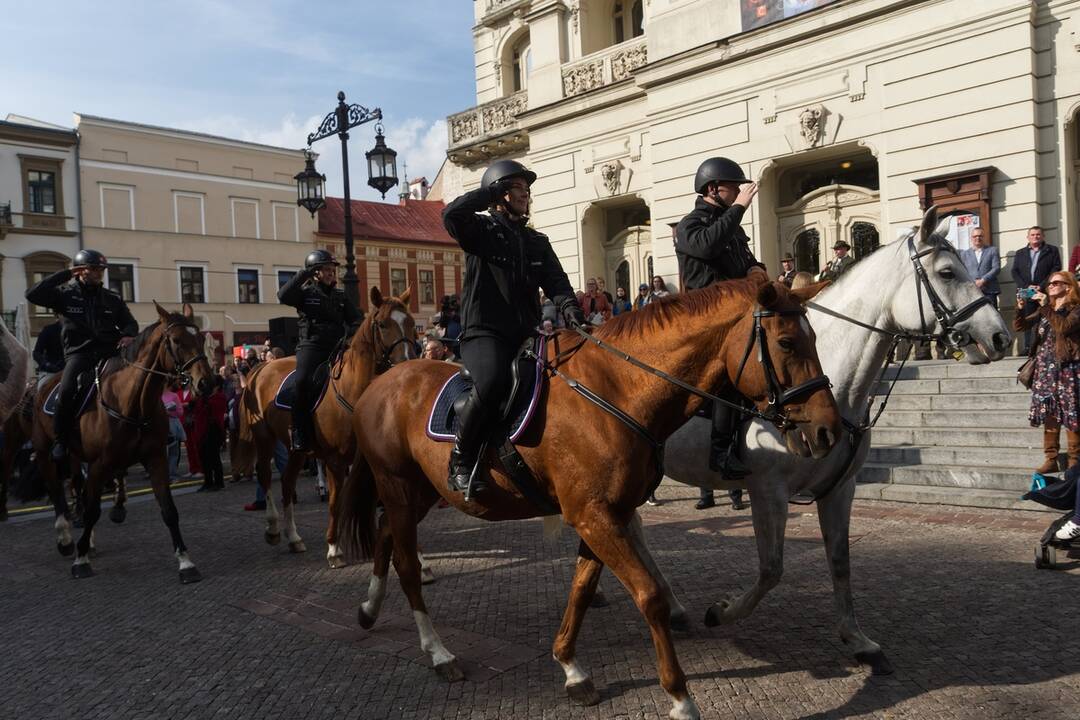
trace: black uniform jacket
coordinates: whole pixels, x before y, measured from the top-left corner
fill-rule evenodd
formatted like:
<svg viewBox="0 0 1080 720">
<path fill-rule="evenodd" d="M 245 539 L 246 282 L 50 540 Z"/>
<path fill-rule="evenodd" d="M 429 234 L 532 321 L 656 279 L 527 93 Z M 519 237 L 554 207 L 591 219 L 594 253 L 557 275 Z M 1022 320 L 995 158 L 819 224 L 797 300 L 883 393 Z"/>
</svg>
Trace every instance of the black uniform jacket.
<svg viewBox="0 0 1080 720">
<path fill-rule="evenodd" d="M 683 286 L 687 290 L 704 288 L 718 281 L 744 278 L 752 267 L 766 267 L 755 259 L 749 248 L 749 239 L 740 224 L 745 210 L 741 205 L 724 206 L 710 204 L 699 196 L 693 211 L 683 218 L 677 226 L 675 247 Z"/>
<path fill-rule="evenodd" d="M 476 214 L 488 208 L 490 196 L 488 189 L 481 188 L 466 193 L 449 204 L 442 213 L 445 228 L 466 253 L 466 266 L 460 305 L 464 340 L 480 336 L 495 336 L 517 344 L 533 333 L 542 320 L 538 289 L 542 289 L 558 308 L 563 309 L 576 301 L 572 287 L 547 237 L 526 225 L 523 221 L 514 221 L 504 214 L 496 212 L 489 216 Z"/>
<path fill-rule="evenodd" d="M 65 269 L 43 279 L 26 292 L 25 297 L 31 303 L 54 310 L 61 315 L 61 335 L 65 358 L 78 353 L 92 352 L 100 356 L 116 355 L 118 340 L 124 336 L 133 337 L 138 334 L 139 328 L 129 309 L 118 294 L 102 286 L 88 286 L 74 279 L 70 269 Z"/>
<path fill-rule="evenodd" d="M 315 346 L 332 351 L 337 343 L 357 329 L 365 317 L 348 299 L 343 290 L 316 282 L 304 284 L 314 276 L 309 270 L 297 274 L 278 291 L 279 302 L 296 308 L 299 312 L 298 330 L 299 336 L 298 346 Z"/>
<path fill-rule="evenodd" d="M 49 324 L 42 328 L 35 343 L 33 351 L 33 357 L 40 371 L 47 373 L 60 372 L 64 366 L 64 353 L 61 335 L 61 323 L 57 321 Z"/>
</svg>

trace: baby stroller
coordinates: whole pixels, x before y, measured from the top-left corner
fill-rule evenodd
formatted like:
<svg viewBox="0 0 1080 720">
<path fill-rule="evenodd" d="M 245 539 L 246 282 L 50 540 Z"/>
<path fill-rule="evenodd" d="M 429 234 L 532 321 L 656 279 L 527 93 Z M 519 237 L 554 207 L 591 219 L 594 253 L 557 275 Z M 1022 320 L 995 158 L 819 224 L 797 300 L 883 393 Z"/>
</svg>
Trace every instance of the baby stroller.
<svg viewBox="0 0 1080 720">
<path fill-rule="evenodd" d="M 1066 541 L 1057 539 L 1054 534 L 1078 512 L 1077 499 L 1077 481 L 1080 476 L 1080 466 L 1066 470 L 1063 478 L 1042 475 L 1037 473 L 1033 476 L 1032 488 L 1023 498 L 1057 510 L 1067 510 L 1065 514 L 1054 520 L 1044 533 L 1035 549 L 1035 567 L 1039 569 L 1053 569 L 1057 561 L 1057 550 L 1062 549 L 1069 553 L 1070 557 L 1080 557 L 1080 538 Z"/>
</svg>

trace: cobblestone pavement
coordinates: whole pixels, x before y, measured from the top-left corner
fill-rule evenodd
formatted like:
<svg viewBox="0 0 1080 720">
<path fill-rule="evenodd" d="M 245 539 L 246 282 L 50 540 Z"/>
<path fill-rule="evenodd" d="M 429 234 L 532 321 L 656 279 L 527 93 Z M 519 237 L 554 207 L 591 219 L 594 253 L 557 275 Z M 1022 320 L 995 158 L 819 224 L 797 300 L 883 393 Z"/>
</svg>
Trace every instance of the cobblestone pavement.
<svg viewBox="0 0 1080 720">
<path fill-rule="evenodd" d="M 261 518 L 240 509 L 254 494 L 251 483 L 231 484 L 225 493 L 178 495 L 184 535 L 205 579 L 197 585 L 179 586 L 167 532 L 150 497 L 131 501 L 126 524 L 101 523 L 92 579 L 72 581 L 69 560 L 56 553 L 49 516 L 20 517 L 0 527 L 0 606 L 4 643 L 0 661 L 3 718 L 469 718 L 665 718 L 670 704 L 657 683 L 655 659 L 646 626 L 620 586 L 604 574 L 609 607 L 589 610 L 578 654 L 600 689 L 602 702 L 591 709 L 572 706 L 564 696 L 562 673 L 548 652 L 561 617 L 573 565 L 574 533 L 545 544 L 539 521 L 489 524 L 437 509 L 421 527 L 421 544 L 439 580 L 424 591 L 435 622 L 449 648 L 462 658 L 470 679 L 447 686 L 420 653 L 411 614 L 396 582 L 391 582 L 381 619 L 369 633 L 355 625 L 355 606 L 366 590 L 370 563 L 333 571 L 325 568 L 324 507 L 315 498 L 312 479 L 304 477 L 298 523 L 310 551 L 300 556 L 263 542 Z M 648 541 L 694 621 L 691 631 L 678 636 L 676 648 L 703 716 L 721 718 L 1075 718 L 1080 704 L 1080 622 L 1077 617 L 1080 562 L 1065 560 L 1058 571 L 1036 571 L 1032 562 L 1033 545 L 1053 515 L 859 502 L 853 523 L 853 577 L 862 628 L 883 645 L 897 672 L 877 679 L 850 659 L 834 629 L 831 589 L 814 514 L 794 508 L 789 528 L 784 579 L 750 619 L 735 627 L 705 628 L 700 620 L 709 604 L 753 582 L 756 559 L 748 513 L 734 513 L 725 505 L 706 512 L 692 510 L 695 490 L 664 484 L 661 508 L 642 507 Z"/>
</svg>

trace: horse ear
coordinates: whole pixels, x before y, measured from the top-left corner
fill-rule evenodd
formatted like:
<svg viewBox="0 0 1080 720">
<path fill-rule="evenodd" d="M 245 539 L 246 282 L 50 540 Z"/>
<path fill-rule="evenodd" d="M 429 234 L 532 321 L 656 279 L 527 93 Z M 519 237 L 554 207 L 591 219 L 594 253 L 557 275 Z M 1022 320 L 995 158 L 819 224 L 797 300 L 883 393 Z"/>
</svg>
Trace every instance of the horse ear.
<svg viewBox="0 0 1080 720">
<path fill-rule="evenodd" d="M 831 281 L 828 280 L 796 289 L 790 291 L 793 296 L 802 304 L 812 299 L 822 290 L 830 285 Z"/>
<path fill-rule="evenodd" d="M 411 285 L 409 285 L 402 294 L 398 298 L 403 305 L 408 306 L 411 295 Z"/>
<path fill-rule="evenodd" d="M 371 303 L 373 308 L 377 308 L 381 306 L 383 302 L 383 298 L 381 292 L 377 286 L 372 286 L 370 293 L 370 297 Z"/>
<path fill-rule="evenodd" d="M 935 234 L 938 223 L 938 211 L 936 205 L 928 208 L 923 217 L 919 230 L 919 241 L 923 244 L 931 244 L 931 237 Z"/>
<path fill-rule="evenodd" d="M 185 318 L 190 319 L 194 318 L 194 314 L 192 306 L 188 303 L 184 303 L 182 307 L 182 313 Z"/>
<path fill-rule="evenodd" d="M 168 324 L 169 320 L 169 315 L 168 311 L 163 308 L 155 299 L 153 302 L 156 310 L 162 323 Z"/>
<path fill-rule="evenodd" d="M 779 301 L 780 297 L 780 293 L 775 283 L 771 282 L 760 287 L 757 292 L 756 298 L 759 305 L 764 309 L 772 309 Z"/>
</svg>

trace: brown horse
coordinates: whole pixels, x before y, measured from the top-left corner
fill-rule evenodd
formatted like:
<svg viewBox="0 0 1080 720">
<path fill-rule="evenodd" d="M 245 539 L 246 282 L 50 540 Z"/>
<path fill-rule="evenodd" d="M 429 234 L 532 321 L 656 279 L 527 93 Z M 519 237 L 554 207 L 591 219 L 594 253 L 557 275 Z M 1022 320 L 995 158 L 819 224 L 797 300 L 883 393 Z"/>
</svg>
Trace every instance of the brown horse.
<svg viewBox="0 0 1080 720">
<path fill-rule="evenodd" d="M 549 353 L 549 364 L 623 410 L 639 428 L 592 403 L 565 381 L 550 380 L 533 420 L 517 444 L 543 494 L 560 508 L 563 519 L 581 536 L 577 566 L 565 615 L 552 652 L 566 674 L 566 690 L 573 700 L 589 705 L 599 701 L 598 693 L 575 659 L 575 641 L 603 565 L 607 564 L 628 590 L 648 623 L 658 657 L 660 682 L 674 702 L 671 718 L 699 717 L 677 659 L 670 631 L 673 597 L 645 546 L 636 512 L 662 473 L 660 443 L 693 415 L 703 401 L 673 383 L 613 358 L 600 347 L 560 331 L 557 344 L 565 351 L 558 358 Z M 794 291 L 756 278 L 725 283 L 665 299 L 604 324 L 593 336 L 699 388 L 734 388 L 764 411 L 789 388 L 801 387 L 783 399 L 780 424 L 787 429 L 790 450 L 816 456 L 828 453 L 840 431 L 840 416 L 817 357 L 813 334 L 800 305 L 820 287 Z M 364 628 L 373 625 L 385 593 L 388 565 L 392 559 L 418 626 L 422 647 L 444 679 L 459 680 L 463 674 L 433 628 L 421 593 L 416 548 L 417 524 L 440 496 L 462 511 L 490 521 L 535 517 L 543 512 L 524 498 L 503 472 L 493 465 L 487 493 L 471 502 L 446 487 L 449 446 L 429 440 L 423 423 L 439 390 L 454 370 L 442 363 L 420 361 L 397 368 L 372 381 L 352 421 L 359 449 L 340 504 L 342 529 L 348 548 L 375 557 L 368 598 L 360 607 L 359 620 Z M 375 499 L 381 500 L 385 511 L 376 533 Z M 765 362 L 745 362 L 754 345 Z M 566 349 L 577 343 L 581 347 L 566 360 Z"/>
<path fill-rule="evenodd" d="M 338 547 L 335 514 L 337 494 L 355 454 L 355 442 L 351 425 L 353 406 L 375 375 L 406 359 L 414 358 L 415 322 L 408 310 L 410 288 L 399 297 L 384 298 L 377 287 L 370 291 L 371 310 L 332 369 L 329 387 L 314 414 L 314 454 L 325 463 L 329 505 L 329 520 L 326 532 L 327 560 L 331 568 L 343 567 L 347 562 Z M 238 406 L 240 443 L 253 443 L 257 454 L 256 467 L 258 480 L 266 493 L 266 541 L 273 546 L 280 542 L 279 516 L 271 491 L 271 464 L 277 442 L 288 445 L 291 413 L 275 405 L 275 396 L 284 379 L 296 369 L 295 357 L 289 357 L 261 365 L 248 378 Z M 297 478 L 304 462 L 304 453 L 290 452 L 281 477 L 283 522 L 290 552 L 304 552 L 307 548 L 296 530 L 294 511 Z"/>
<path fill-rule="evenodd" d="M 18 456 L 23 446 L 30 438 L 32 422 L 32 415 L 36 386 L 36 380 L 27 381 L 22 398 L 11 414 L 3 424 L 3 442 L 0 451 L 0 521 L 6 521 L 8 517 L 7 499 Z M 20 485 L 25 485 L 24 478 L 20 477 Z M 14 495 L 19 496 L 18 488 Z"/>
<path fill-rule="evenodd" d="M 87 462 L 90 470 L 81 492 L 84 510 L 84 524 L 72 570 L 73 578 L 85 578 L 94 574 L 88 561 L 94 527 L 100 516 L 103 482 L 124 471 L 129 465 L 140 461 L 147 471 L 165 523 L 169 527 L 182 583 L 195 582 L 202 578 L 189 557 L 179 529 L 178 513 L 169 488 L 166 448 L 168 420 L 160 397 L 170 379 L 192 382 L 201 394 L 210 389 L 213 375 L 204 350 L 204 335 L 193 321 L 191 307 L 185 304 L 183 314 L 169 313 L 155 302 L 160 320 L 146 327 L 123 352 L 121 358 L 111 360 L 99 381 L 97 395 L 91 408 L 79 416 L 70 446 L 73 460 Z M 40 473 L 44 479 L 56 513 L 57 548 L 64 556 L 72 554 L 69 508 L 50 450 L 53 443 L 52 418 L 44 413 L 43 405 L 59 377 L 46 380 L 36 398 L 32 438 Z"/>
</svg>

